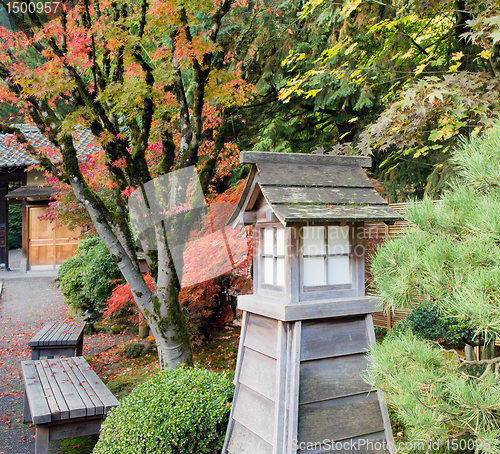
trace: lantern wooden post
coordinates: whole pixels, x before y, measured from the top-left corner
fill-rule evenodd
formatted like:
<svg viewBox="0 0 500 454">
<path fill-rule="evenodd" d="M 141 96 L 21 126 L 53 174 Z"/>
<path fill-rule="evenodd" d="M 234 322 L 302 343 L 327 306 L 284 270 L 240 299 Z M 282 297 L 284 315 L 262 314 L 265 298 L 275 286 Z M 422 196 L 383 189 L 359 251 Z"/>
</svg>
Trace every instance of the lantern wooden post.
<svg viewBox="0 0 500 454">
<path fill-rule="evenodd" d="M 235 378 L 236 390 L 223 450 L 223 454 L 279 454 L 343 452 L 393 452 L 393 439 L 385 401 L 363 381 L 361 375 L 367 368 L 366 351 L 375 340 L 372 318 L 378 299 L 364 294 L 364 221 L 393 221 L 401 219 L 377 193 L 362 168 L 370 165 L 371 158 L 255 152 L 242 152 L 241 161 L 252 166 L 244 191 L 230 222 L 254 225 L 254 295 L 239 296 L 238 305 L 244 312 Z"/>
</svg>

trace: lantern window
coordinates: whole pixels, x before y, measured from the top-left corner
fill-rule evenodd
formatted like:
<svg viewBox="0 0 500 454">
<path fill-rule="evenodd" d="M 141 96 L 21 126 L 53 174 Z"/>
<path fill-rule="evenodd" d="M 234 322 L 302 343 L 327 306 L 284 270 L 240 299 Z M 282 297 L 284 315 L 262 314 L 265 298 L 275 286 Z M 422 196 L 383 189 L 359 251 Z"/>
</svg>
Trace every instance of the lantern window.
<svg viewBox="0 0 500 454">
<path fill-rule="evenodd" d="M 285 282 L 285 232 L 283 227 L 267 227 L 262 229 L 261 230 L 261 250 L 262 282 L 265 284 L 280 286 L 284 286 Z"/>
<path fill-rule="evenodd" d="M 305 287 L 328 286 L 332 286 L 348 284 L 352 283 L 351 274 L 351 251 L 349 235 L 349 226 L 306 226 L 301 229 L 302 245 L 303 267 L 303 284 Z"/>
</svg>

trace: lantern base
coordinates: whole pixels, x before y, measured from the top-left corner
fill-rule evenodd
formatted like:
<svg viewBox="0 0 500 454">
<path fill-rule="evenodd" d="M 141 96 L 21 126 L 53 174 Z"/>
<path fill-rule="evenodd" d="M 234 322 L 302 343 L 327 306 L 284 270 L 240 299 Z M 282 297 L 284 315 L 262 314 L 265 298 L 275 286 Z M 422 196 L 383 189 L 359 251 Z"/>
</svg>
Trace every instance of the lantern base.
<svg viewBox="0 0 500 454">
<path fill-rule="evenodd" d="M 292 321 L 285 321 L 245 311 L 243 319 L 235 378 L 236 387 L 232 410 L 222 454 L 280 454 L 346 452 L 394 453 L 394 444 L 386 404 L 361 377 L 368 365 L 365 353 L 375 339 L 371 314 Z"/>
</svg>

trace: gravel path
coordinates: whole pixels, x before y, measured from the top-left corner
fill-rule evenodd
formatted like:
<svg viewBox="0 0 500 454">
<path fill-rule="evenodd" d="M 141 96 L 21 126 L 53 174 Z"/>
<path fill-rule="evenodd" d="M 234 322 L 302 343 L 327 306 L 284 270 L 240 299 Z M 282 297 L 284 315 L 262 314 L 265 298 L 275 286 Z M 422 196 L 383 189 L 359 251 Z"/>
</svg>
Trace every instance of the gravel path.
<svg viewBox="0 0 500 454">
<path fill-rule="evenodd" d="M 34 453 L 34 428 L 20 422 L 22 414 L 22 396 L 23 386 L 21 374 L 20 361 L 30 359 L 29 339 L 47 323 L 64 319 L 66 310 L 61 293 L 54 285 L 55 276 L 37 277 L 33 276 L 25 277 L 4 272 L 0 276 L 1 281 L 3 277 L 3 289 L 0 301 L 0 454 L 23 454 Z M 131 336 L 112 336 L 99 334 L 84 337 L 84 355 L 97 353 L 131 338 Z M 49 454 L 59 453 L 59 441 L 52 441 L 50 445 Z"/>
</svg>

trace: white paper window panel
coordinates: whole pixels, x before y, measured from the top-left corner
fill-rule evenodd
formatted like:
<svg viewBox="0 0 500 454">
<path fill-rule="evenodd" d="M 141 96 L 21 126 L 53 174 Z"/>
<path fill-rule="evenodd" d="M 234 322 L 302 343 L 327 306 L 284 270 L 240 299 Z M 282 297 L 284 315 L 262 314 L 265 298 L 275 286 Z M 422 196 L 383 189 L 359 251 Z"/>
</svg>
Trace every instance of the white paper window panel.
<svg viewBox="0 0 500 454">
<path fill-rule="evenodd" d="M 351 283 L 350 260 L 350 256 L 339 256 L 335 257 L 328 257 L 328 284 L 331 285 L 347 284 Z"/>
<path fill-rule="evenodd" d="M 349 253 L 350 249 L 349 242 L 349 226 L 328 226 L 328 254 L 344 254 Z"/>
<path fill-rule="evenodd" d="M 304 286 L 315 286 L 326 285 L 326 278 L 325 261 L 324 257 L 304 257 L 304 268 L 303 272 L 304 278 Z"/>
<path fill-rule="evenodd" d="M 285 233 L 284 228 L 277 228 L 276 231 L 276 255 L 281 256 L 285 255 Z"/>
<path fill-rule="evenodd" d="M 280 286 L 284 286 L 285 284 L 285 259 L 283 258 L 277 258 L 276 261 L 276 285 Z"/>
<path fill-rule="evenodd" d="M 264 229 L 263 230 L 263 253 L 266 254 L 274 254 L 274 250 L 273 245 L 274 241 L 273 228 L 266 228 Z"/>
<path fill-rule="evenodd" d="M 274 260 L 276 260 L 272 257 L 264 257 L 263 260 L 264 269 L 263 272 L 263 282 L 267 284 L 274 284 Z"/>
<path fill-rule="evenodd" d="M 325 226 L 309 226 L 307 227 L 303 227 L 302 231 L 303 243 L 303 255 L 325 255 L 325 237 L 324 239 L 325 231 Z"/>
</svg>

